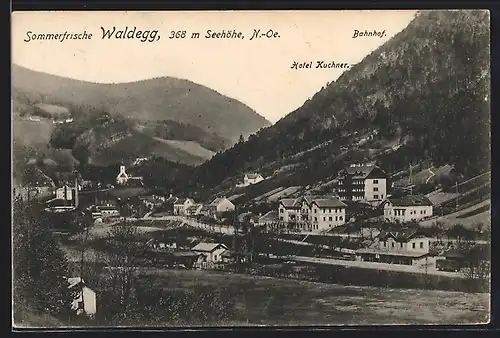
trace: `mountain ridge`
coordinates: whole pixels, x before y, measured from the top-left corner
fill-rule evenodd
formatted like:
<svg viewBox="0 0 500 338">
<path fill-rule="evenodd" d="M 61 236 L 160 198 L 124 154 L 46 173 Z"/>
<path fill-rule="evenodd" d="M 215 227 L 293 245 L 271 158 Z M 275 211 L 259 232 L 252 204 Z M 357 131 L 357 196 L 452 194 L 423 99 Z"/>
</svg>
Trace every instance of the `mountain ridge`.
<svg viewBox="0 0 500 338">
<path fill-rule="evenodd" d="M 246 171 L 260 171 L 271 176 L 283 166 L 295 165 L 298 169 L 280 177 L 289 185 L 311 184 L 315 181 L 333 177 L 338 170 L 350 162 L 375 160 L 389 172 L 406 169 L 409 163 L 431 161 L 437 166 L 450 164 L 461 174 L 470 177 L 489 168 L 489 99 L 490 70 L 489 51 L 489 13 L 481 10 L 443 11 L 420 11 L 407 27 L 314 95 L 301 106 L 271 126 L 261 130 L 244 142 L 238 143 L 196 169 L 196 181 L 207 187 L 228 186 Z M 294 160 L 294 155 L 316 147 L 313 152 Z"/>
<path fill-rule="evenodd" d="M 263 127 L 271 125 L 269 121 L 242 102 L 226 96 L 214 90 L 191 81 L 178 78 L 165 76 L 131 82 L 117 83 L 99 83 L 79 80 L 37 71 L 13 64 L 12 71 L 12 87 L 21 92 L 30 93 L 39 96 L 43 103 L 84 105 L 127 117 L 145 120 L 173 120 L 178 122 L 192 124 L 205 130 L 236 141 L 240 135 L 247 136 Z"/>
</svg>

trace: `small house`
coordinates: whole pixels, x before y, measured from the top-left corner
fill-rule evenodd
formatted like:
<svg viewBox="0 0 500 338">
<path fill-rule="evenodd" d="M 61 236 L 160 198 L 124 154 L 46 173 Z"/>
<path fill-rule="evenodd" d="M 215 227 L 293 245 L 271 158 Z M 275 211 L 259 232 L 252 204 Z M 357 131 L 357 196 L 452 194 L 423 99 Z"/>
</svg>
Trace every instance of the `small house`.
<svg viewBox="0 0 500 338">
<path fill-rule="evenodd" d="M 246 186 L 256 184 L 266 179 L 260 174 L 256 173 L 246 173 L 243 180 L 243 185 Z"/>
<path fill-rule="evenodd" d="M 151 210 L 151 209 L 158 208 L 164 205 L 165 201 L 165 198 L 160 196 L 152 195 L 150 196 L 140 196 L 139 199 L 143 205 L 147 208 Z"/>
<path fill-rule="evenodd" d="M 95 291 L 90 288 L 86 285 L 84 280 L 80 277 L 67 278 L 69 284 L 68 288 L 76 290 L 77 294 L 71 305 L 71 309 L 77 313 L 77 315 L 86 315 L 92 318 L 96 316 L 97 310 L 97 302 L 96 295 Z"/>
<path fill-rule="evenodd" d="M 222 262 L 223 260 L 221 255 L 224 251 L 229 250 L 227 246 L 221 243 L 212 243 L 200 242 L 190 250 L 203 255 L 203 262 L 214 263 Z"/>
<path fill-rule="evenodd" d="M 173 211 L 174 215 L 186 215 L 186 211 L 189 207 L 194 205 L 195 204 L 194 200 L 193 200 L 189 198 L 180 198 L 173 204 L 174 209 Z"/>
</svg>

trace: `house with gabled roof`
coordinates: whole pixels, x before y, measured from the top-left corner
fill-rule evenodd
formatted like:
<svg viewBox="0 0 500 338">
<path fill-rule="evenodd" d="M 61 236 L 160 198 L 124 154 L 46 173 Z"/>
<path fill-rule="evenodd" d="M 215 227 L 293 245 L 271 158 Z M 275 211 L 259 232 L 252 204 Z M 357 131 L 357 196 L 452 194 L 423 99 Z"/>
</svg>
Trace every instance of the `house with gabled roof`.
<svg viewBox="0 0 500 338">
<path fill-rule="evenodd" d="M 365 248 L 356 250 L 356 254 L 357 260 L 374 262 L 409 265 L 417 265 L 422 264 L 425 259 L 429 257 L 430 239 L 426 233 L 420 229 L 416 228 L 401 228 L 396 230 L 382 231 L 378 237 L 378 248 Z"/>
<path fill-rule="evenodd" d="M 422 219 L 430 217 L 433 215 L 433 204 L 427 196 L 419 195 L 411 195 L 409 196 L 405 196 L 398 198 L 389 198 L 383 202 L 384 216 L 385 219 L 391 222 L 398 222 L 402 223 L 421 220 Z"/>
<path fill-rule="evenodd" d="M 79 315 L 86 315 L 92 318 L 96 316 L 97 310 L 97 301 L 96 292 L 86 285 L 85 281 L 80 277 L 71 277 L 67 278 L 68 288 L 76 291 L 76 296 L 72 302 L 71 309 Z"/>
<path fill-rule="evenodd" d="M 350 166 L 345 168 L 339 172 L 337 179 L 338 180 L 336 190 L 341 200 L 357 201 L 361 201 L 377 205 L 387 198 L 388 190 L 388 177 L 387 173 L 375 164 L 351 164 Z"/>
<path fill-rule="evenodd" d="M 223 261 L 222 253 L 229 249 L 225 244 L 221 243 L 214 243 L 200 242 L 190 250 L 196 253 L 199 253 L 203 255 L 203 262 L 212 263 L 217 263 Z"/>
<path fill-rule="evenodd" d="M 186 211 L 189 207 L 194 205 L 195 203 L 193 199 L 189 198 L 179 198 L 174 202 L 173 207 L 174 207 L 173 211 L 174 215 L 186 215 Z"/>
<path fill-rule="evenodd" d="M 257 173 L 246 173 L 244 177 L 244 183 L 246 186 L 259 183 L 260 182 L 264 180 L 264 178 L 261 174 Z"/>
<path fill-rule="evenodd" d="M 246 187 L 261 182 L 266 179 L 260 174 L 258 173 L 246 173 L 243 178 L 243 182 L 239 184 L 237 184 L 237 187 Z"/>
<path fill-rule="evenodd" d="M 346 209 L 347 205 L 341 201 L 338 197 L 332 196 L 304 196 L 294 199 L 284 199 L 280 200 L 278 208 L 278 217 L 280 222 L 288 223 L 294 223 L 299 230 L 321 232 L 341 225 L 346 222 Z"/>
<path fill-rule="evenodd" d="M 301 212 L 300 211 L 302 207 L 302 198 L 299 197 L 294 199 L 286 198 L 280 200 L 278 208 L 278 216 L 279 220 L 286 223 L 299 221 Z"/>
</svg>

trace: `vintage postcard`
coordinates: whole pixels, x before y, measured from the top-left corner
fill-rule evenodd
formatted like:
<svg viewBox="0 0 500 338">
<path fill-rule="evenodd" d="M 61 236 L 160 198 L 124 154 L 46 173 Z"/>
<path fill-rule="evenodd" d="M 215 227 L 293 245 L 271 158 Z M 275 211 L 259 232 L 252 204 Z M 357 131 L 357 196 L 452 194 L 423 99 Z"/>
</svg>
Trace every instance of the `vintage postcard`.
<svg viewBox="0 0 500 338">
<path fill-rule="evenodd" d="M 487 324 L 490 319 L 491 168 L 490 163 L 490 13 L 486 10 L 350 10 L 342 11 L 296 11 L 16 12 L 12 14 L 13 296 L 12 320 L 14 328 L 115 327 L 175 327 L 417 325 Z"/>
</svg>

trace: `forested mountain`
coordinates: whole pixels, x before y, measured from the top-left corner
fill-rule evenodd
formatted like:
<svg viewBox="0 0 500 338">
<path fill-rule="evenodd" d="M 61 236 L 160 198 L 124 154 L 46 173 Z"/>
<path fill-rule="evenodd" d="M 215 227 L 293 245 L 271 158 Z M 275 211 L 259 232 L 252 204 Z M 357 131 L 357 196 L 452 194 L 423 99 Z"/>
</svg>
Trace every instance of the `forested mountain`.
<svg viewBox="0 0 500 338">
<path fill-rule="evenodd" d="M 334 81 L 322 89 L 302 106 L 273 125 L 253 135 L 245 142 L 241 142 L 197 168 L 191 179 L 206 187 L 214 187 L 246 170 L 259 170 L 271 175 L 285 166 L 290 167 L 292 175 L 299 173 L 305 179 L 318 180 L 334 174 L 345 161 L 372 159 L 385 162 L 387 170 L 395 170 L 409 161 L 431 160 L 435 165 L 448 163 L 454 166 L 457 172 L 469 176 L 488 169 L 490 162 L 490 58 L 489 12 L 485 11 L 439 11 L 421 11 L 405 29 Z M 387 157 L 372 155 L 392 145 L 397 149 L 390 162 Z M 353 149 L 363 135 L 371 135 L 368 146 Z M 345 154 L 340 162 L 334 158 Z"/>
<path fill-rule="evenodd" d="M 102 84 L 86 82 L 38 72 L 21 67 L 17 65 L 12 65 L 12 86 L 17 92 L 38 103 L 52 104 L 66 106 L 82 106 L 145 121 L 157 121 L 170 120 L 198 127 L 211 134 L 215 134 L 236 142 L 241 134 L 245 136 L 255 132 L 263 127 L 269 126 L 270 122 L 247 106 L 236 100 L 222 95 L 213 90 L 186 80 L 168 77 L 162 77 L 129 83 L 109 84 Z"/>
</svg>

